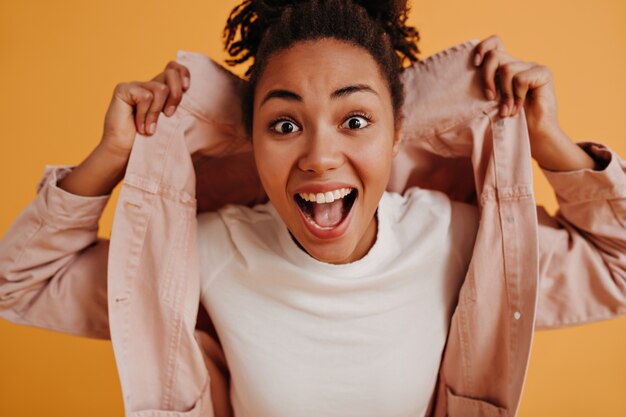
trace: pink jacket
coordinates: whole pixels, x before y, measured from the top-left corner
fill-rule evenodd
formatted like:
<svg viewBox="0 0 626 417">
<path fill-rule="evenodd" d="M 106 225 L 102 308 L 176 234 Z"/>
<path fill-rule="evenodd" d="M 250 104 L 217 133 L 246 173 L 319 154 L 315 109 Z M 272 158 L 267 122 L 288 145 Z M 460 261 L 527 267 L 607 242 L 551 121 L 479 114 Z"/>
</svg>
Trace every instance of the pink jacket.
<svg viewBox="0 0 626 417">
<path fill-rule="evenodd" d="M 228 363 L 207 313 L 199 305 L 199 277 L 196 238 L 196 214 L 232 203 L 252 205 L 266 200 L 256 175 L 250 147 L 242 129 L 239 96 L 242 81 L 204 55 L 179 50 L 177 60 L 191 70 L 191 86 L 173 117 L 161 117 L 154 137 L 136 137 L 117 204 L 110 240 L 97 237 L 98 220 L 110 196 L 87 197 L 74 195 L 56 187 L 56 182 L 70 171 L 72 166 L 47 166 L 34 200 L 13 223 L 0 243 L 0 315 L 11 321 L 89 337 L 111 338 L 120 375 L 126 413 L 129 417 L 168 416 L 230 416 Z M 560 209 L 553 217 L 535 205 L 528 134 L 523 110 L 517 117 L 499 118 L 497 104 L 484 99 L 478 70 L 471 64 L 471 50 L 479 41 L 471 40 L 433 55 L 403 71 L 406 96 L 402 151 L 395 160 L 389 190 L 401 192 L 412 185 L 444 191 L 453 199 L 470 202 L 479 206 L 480 224 L 472 257 L 452 320 L 429 413 L 436 417 L 516 416 L 520 402 L 534 330 L 610 319 L 626 312 L 626 163 L 607 147 L 589 141 L 578 144 L 598 162 L 600 169 L 563 172 L 543 171 L 556 192 Z"/>
</svg>

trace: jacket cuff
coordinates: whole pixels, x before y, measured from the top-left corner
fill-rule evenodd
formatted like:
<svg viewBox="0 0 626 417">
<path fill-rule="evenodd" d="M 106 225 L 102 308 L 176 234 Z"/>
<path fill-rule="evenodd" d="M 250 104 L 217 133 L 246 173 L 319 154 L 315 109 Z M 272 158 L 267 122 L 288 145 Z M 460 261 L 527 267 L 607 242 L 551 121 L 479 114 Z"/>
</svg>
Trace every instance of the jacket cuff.
<svg viewBox="0 0 626 417">
<path fill-rule="evenodd" d="M 56 226 L 65 226 L 76 227 L 97 225 L 99 219 L 111 195 L 111 194 L 99 196 L 82 196 L 71 193 L 58 187 L 57 183 L 71 172 L 77 166 L 73 165 L 46 165 L 44 172 L 37 186 L 37 194 L 36 204 L 39 214 L 46 223 Z"/>
<path fill-rule="evenodd" d="M 626 197 L 626 163 L 620 160 L 619 155 L 604 145 L 593 142 L 578 142 L 577 145 L 596 161 L 597 169 L 586 168 L 570 171 L 553 171 L 540 167 L 556 194 L 559 203 L 579 203 L 596 200 L 606 200 Z"/>
</svg>

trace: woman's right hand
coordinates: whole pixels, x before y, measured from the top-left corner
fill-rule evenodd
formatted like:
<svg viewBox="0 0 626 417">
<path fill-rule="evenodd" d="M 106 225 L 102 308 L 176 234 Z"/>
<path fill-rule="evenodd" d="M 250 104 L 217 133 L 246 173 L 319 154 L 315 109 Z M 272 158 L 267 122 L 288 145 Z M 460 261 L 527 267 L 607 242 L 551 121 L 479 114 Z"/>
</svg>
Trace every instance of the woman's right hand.
<svg viewBox="0 0 626 417">
<path fill-rule="evenodd" d="M 165 70 L 148 82 L 135 82 L 121 83 L 116 86 L 108 109 L 105 118 L 103 134 L 100 145 L 116 155 L 125 158 L 129 157 L 136 133 L 151 136 L 154 132 L 161 112 L 170 117 L 175 111 L 182 98 L 182 94 L 190 87 L 190 73 L 187 67 L 171 60 L 166 66 Z"/>
<path fill-rule="evenodd" d="M 76 167 L 64 178 L 57 182 L 58 187 L 73 194 L 84 196 L 97 196 L 110 194 L 116 186 L 124 177 L 136 133 L 149 136 L 154 132 L 148 127 L 157 122 L 161 111 L 168 117 L 174 113 L 190 83 L 190 73 L 186 67 L 171 60 L 163 71 L 148 82 L 119 83 L 115 88 L 113 96 L 105 117 L 103 136 L 98 144 L 83 162 Z"/>
</svg>

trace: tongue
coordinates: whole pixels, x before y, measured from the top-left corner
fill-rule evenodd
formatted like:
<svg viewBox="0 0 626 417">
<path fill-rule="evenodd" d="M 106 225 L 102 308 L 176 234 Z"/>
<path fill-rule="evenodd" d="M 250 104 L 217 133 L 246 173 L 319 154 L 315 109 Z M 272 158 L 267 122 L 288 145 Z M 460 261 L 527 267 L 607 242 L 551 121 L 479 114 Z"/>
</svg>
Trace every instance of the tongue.
<svg viewBox="0 0 626 417">
<path fill-rule="evenodd" d="M 331 203 L 318 204 L 318 203 L 313 204 L 313 219 L 320 227 L 333 227 L 341 222 L 343 214 L 343 199 L 338 199 Z"/>
</svg>

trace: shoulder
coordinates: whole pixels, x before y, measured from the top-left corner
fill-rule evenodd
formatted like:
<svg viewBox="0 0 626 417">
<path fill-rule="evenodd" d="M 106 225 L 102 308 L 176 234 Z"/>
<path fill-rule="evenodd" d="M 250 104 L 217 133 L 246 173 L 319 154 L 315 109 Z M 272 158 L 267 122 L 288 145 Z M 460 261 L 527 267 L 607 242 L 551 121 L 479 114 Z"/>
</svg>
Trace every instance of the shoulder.
<svg viewBox="0 0 626 417">
<path fill-rule="evenodd" d="M 200 243 L 204 245 L 205 250 L 209 248 L 213 251 L 221 252 L 225 256 L 229 253 L 235 251 L 244 252 L 252 246 L 256 246 L 264 240 L 273 240 L 273 236 L 276 235 L 276 212 L 269 202 L 251 207 L 240 205 L 227 205 L 214 212 L 206 212 L 197 215 L 198 225 L 198 234 Z"/>
<path fill-rule="evenodd" d="M 228 230 L 219 212 L 211 211 L 196 214 L 197 224 L 197 249 L 201 280 L 202 292 L 206 288 L 216 275 L 230 263 L 234 255 L 234 246 L 229 234 Z"/>
<path fill-rule="evenodd" d="M 479 223 L 479 212 L 477 207 L 471 204 L 453 200 L 446 194 L 440 191 L 414 187 L 407 190 L 404 194 L 392 193 L 386 194 L 390 213 L 397 233 L 403 235 L 407 242 L 416 239 L 420 241 L 425 238 L 438 239 L 444 239 L 449 243 L 445 244 L 453 247 L 460 257 L 465 260 L 470 256 L 474 245 Z"/>
<path fill-rule="evenodd" d="M 269 202 L 252 207 L 241 205 L 228 205 L 214 212 L 204 212 L 197 215 L 197 234 L 200 263 L 203 273 L 203 288 L 207 287 L 217 274 L 240 263 L 246 263 L 249 258 L 269 255 L 269 253 L 276 250 L 278 230 L 276 226 L 277 216 L 273 207 Z"/>
<path fill-rule="evenodd" d="M 391 213 L 396 223 L 400 223 L 411 220 L 414 216 L 419 215 L 423 221 L 427 218 L 436 219 L 446 219 L 450 217 L 451 205 L 451 201 L 447 195 L 439 191 L 432 190 L 416 187 L 411 187 L 402 194 L 390 192 L 385 193 L 385 197 Z"/>
<path fill-rule="evenodd" d="M 393 193 L 386 193 L 392 211 L 398 219 L 415 212 L 443 219 L 462 219 L 477 222 L 478 218 L 478 208 L 471 204 L 453 200 L 446 194 L 440 191 L 427 189 L 416 187 L 412 187 L 403 194 Z"/>
<path fill-rule="evenodd" d="M 267 202 L 253 207 L 249 207 L 244 205 L 228 205 L 224 207 L 217 212 L 226 229 L 229 231 L 232 239 L 237 240 L 249 238 L 254 235 L 267 236 L 276 228 L 276 222 L 278 216 L 270 202 Z"/>
<path fill-rule="evenodd" d="M 253 207 L 249 207 L 244 205 L 234 205 L 230 204 L 223 207 L 216 211 L 199 213 L 197 216 L 199 229 L 205 230 L 214 229 L 220 229 L 224 231 L 233 226 L 239 226 L 244 225 L 252 226 L 256 224 L 266 222 L 272 220 L 271 210 L 268 203 L 264 203 Z"/>
</svg>

